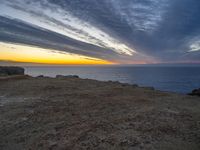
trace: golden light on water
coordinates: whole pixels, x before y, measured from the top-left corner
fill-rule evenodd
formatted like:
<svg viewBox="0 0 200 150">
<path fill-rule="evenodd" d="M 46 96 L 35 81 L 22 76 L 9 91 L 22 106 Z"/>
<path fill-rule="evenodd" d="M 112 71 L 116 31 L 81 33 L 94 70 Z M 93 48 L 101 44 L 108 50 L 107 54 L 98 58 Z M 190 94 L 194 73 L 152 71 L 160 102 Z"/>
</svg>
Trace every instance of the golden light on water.
<svg viewBox="0 0 200 150">
<path fill-rule="evenodd" d="M 65 52 L 62 52 L 54 50 L 40 48 L 36 47 L 32 47 L 24 45 L 19 45 L 15 44 L 5 43 L 0 42 L 0 60 L 5 61 L 23 62 L 28 63 L 33 63 L 52 64 L 63 65 L 67 64 L 72 65 L 87 65 L 92 64 L 101 65 L 112 64 L 112 62 L 96 58 L 84 56 L 83 55 L 73 54 Z"/>
</svg>

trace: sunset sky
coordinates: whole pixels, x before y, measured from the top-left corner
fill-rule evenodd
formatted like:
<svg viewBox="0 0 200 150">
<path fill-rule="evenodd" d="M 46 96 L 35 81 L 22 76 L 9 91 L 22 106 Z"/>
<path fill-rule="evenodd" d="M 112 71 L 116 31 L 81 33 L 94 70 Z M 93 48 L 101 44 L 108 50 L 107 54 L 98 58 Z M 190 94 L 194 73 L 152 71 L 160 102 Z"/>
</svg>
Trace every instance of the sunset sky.
<svg viewBox="0 0 200 150">
<path fill-rule="evenodd" d="M 57 64 L 139 64 L 162 63 L 200 63 L 200 0 L 2 0 L 0 4 L 0 61 L 5 62 L 19 62 L 34 63 Z"/>
</svg>

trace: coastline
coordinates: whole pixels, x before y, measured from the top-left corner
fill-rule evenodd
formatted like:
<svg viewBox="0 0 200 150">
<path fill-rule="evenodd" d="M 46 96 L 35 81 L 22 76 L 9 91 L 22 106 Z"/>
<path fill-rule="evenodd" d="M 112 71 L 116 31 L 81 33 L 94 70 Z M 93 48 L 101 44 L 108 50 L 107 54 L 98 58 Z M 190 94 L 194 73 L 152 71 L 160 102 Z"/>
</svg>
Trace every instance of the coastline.
<svg viewBox="0 0 200 150">
<path fill-rule="evenodd" d="M 153 87 L 158 90 L 165 91 L 180 93 L 185 94 L 190 93 L 194 89 L 200 88 L 200 68 L 192 67 L 185 68 L 181 67 L 136 67 L 132 66 L 128 67 L 113 66 L 94 66 L 96 67 L 90 66 L 87 67 L 83 66 L 76 66 L 54 67 L 48 66 L 50 67 L 25 67 L 26 73 L 30 75 L 35 77 L 41 74 L 47 76 L 54 77 L 58 74 L 64 75 L 68 75 L 72 74 L 77 75 L 84 79 L 88 78 L 89 79 L 93 79 L 101 81 L 118 81 L 122 83 L 137 84 L 140 86 L 148 86 Z"/>
<path fill-rule="evenodd" d="M 144 87 L 139 87 L 136 85 L 123 84 L 118 82 L 104 82 L 95 80 L 78 78 L 77 76 L 57 76 L 57 78 L 43 77 L 33 77 L 25 75 L 18 75 L 10 77 L 0 77 L 0 116 L 1 120 L 0 129 L 0 146 L 3 150 L 12 149 L 156 149 L 180 149 L 187 150 L 191 149 L 196 150 L 200 148 L 200 126 L 199 122 L 200 118 L 200 101 L 199 97 L 191 96 L 159 91 L 152 88 Z"/>
</svg>

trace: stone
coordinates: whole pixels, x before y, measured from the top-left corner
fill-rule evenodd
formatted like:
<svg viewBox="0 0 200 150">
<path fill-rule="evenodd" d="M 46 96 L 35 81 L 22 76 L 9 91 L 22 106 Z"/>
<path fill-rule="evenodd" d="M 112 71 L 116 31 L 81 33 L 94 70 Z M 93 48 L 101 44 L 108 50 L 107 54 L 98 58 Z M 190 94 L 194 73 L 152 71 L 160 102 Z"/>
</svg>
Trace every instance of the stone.
<svg viewBox="0 0 200 150">
<path fill-rule="evenodd" d="M 69 75 L 65 76 L 63 75 L 56 75 L 56 78 L 60 79 L 73 78 L 79 78 L 79 76 L 75 75 Z"/>
<path fill-rule="evenodd" d="M 8 67 L 0 66 L 0 74 L 1 76 L 16 75 L 24 75 L 25 70 L 23 69 L 25 68 L 19 67 Z"/>
<path fill-rule="evenodd" d="M 38 78 L 44 78 L 44 75 L 40 75 L 38 76 L 36 77 Z"/>
<path fill-rule="evenodd" d="M 200 87 L 199 89 L 195 89 L 190 93 L 187 95 L 196 96 L 200 96 Z"/>
</svg>

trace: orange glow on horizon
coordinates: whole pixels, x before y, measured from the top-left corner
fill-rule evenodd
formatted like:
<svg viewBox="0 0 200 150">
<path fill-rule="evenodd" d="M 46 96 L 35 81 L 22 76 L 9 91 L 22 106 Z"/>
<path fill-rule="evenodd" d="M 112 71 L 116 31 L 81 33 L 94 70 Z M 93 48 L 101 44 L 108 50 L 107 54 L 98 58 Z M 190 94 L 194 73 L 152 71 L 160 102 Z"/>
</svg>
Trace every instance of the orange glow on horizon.
<svg viewBox="0 0 200 150">
<path fill-rule="evenodd" d="M 96 58 L 84 56 L 83 55 L 73 54 L 70 53 L 53 50 L 40 48 L 36 47 L 32 47 L 23 45 L 12 44 L 8 43 L 1 43 L 0 41 L 0 60 L 5 61 L 10 61 L 24 63 L 35 63 L 46 64 L 65 65 L 102 65 L 113 64 L 113 63 L 108 61 Z"/>
</svg>

